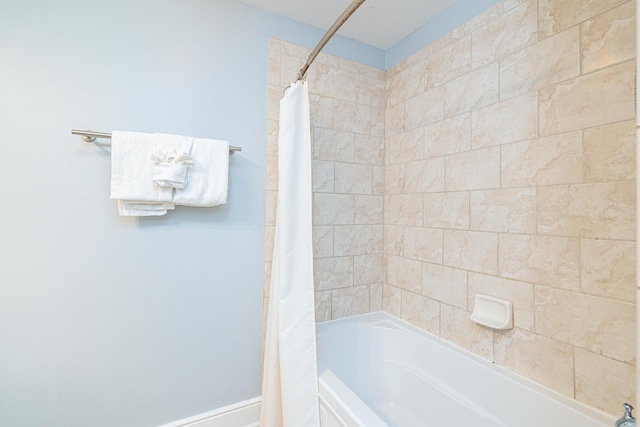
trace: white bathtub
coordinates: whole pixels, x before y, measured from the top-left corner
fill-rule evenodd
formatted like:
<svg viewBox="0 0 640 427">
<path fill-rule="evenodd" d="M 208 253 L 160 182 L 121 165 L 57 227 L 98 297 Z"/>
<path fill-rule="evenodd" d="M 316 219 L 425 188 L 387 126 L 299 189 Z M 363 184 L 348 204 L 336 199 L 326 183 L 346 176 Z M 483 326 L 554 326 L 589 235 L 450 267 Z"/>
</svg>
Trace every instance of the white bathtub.
<svg viewBox="0 0 640 427">
<path fill-rule="evenodd" d="M 613 418 L 509 372 L 504 369 L 414 327 L 386 313 L 378 312 L 334 321 L 321 323 L 317 327 L 321 420 L 321 427 L 443 427 L 454 426 L 477 427 L 613 427 Z"/>
</svg>

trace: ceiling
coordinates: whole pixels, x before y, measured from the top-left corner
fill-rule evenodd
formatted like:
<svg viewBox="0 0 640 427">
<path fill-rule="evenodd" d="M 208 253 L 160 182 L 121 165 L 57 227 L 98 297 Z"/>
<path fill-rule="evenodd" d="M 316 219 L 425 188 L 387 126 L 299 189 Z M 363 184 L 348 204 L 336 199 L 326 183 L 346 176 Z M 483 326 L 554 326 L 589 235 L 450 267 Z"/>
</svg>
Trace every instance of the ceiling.
<svg viewBox="0 0 640 427">
<path fill-rule="evenodd" d="M 454 0 L 367 0 L 341 28 L 337 34 L 386 50 L 428 22 L 457 1 Z M 351 4 L 351 0 L 237 0 L 239 1 L 325 30 L 329 28 L 343 11 Z"/>
</svg>

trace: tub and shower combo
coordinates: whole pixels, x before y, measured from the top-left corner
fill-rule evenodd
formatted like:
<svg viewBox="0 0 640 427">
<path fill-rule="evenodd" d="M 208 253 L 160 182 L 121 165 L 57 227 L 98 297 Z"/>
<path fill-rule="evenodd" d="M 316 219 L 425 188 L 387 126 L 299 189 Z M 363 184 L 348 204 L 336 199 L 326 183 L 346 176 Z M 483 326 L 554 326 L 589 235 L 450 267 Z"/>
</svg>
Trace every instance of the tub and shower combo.
<svg viewBox="0 0 640 427">
<path fill-rule="evenodd" d="M 378 312 L 322 323 L 317 326 L 317 340 L 321 427 L 444 427 L 455 426 L 478 427 L 609 427 L 614 425 L 613 418 L 509 372 L 504 369 L 446 342 L 386 313 Z"/>
</svg>

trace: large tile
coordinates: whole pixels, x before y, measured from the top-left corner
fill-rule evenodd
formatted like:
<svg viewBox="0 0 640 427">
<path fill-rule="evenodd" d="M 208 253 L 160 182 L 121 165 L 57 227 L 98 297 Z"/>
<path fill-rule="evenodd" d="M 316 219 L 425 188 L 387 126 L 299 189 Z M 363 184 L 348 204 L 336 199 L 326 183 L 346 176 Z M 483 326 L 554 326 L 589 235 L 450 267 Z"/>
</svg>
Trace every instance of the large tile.
<svg viewBox="0 0 640 427">
<path fill-rule="evenodd" d="M 384 253 L 391 255 L 402 255 L 403 251 L 404 233 L 404 228 L 406 228 L 402 226 L 390 225 L 384 224 Z"/>
<path fill-rule="evenodd" d="M 483 327 L 470 320 L 470 313 L 463 309 L 445 304 L 440 304 L 440 334 L 441 338 L 465 349 L 487 360 L 493 360 L 493 333 L 491 329 Z"/>
<path fill-rule="evenodd" d="M 424 195 L 424 213 L 423 226 L 429 227 L 468 230 L 470 222 L 469 196 L 469 192 L 447 192 L 443 193 L 428 193 Z"/>
<path fill-rule="evenodd" d="M 539 32 L 541 38 L 545 37 L 563 30 L 603 12 L 615 6 L 624 2 L 626 0 L 539 0 Z"/>
<path fill-rule="evenodd" d="M 517 187 L 573 183 L 582 182 L 582 135 L 580 131 L 568 133 L 505 145 L 501 147 L 501 178 L 503 187 Z"/>
<path fill-rule="evenodd" d="M 538 232 L 543 234 L 609 239 L 634 240 L 636 229 L 636 191 L 634 182 L 620 182 L 618 183 L 605 183 L 544 187 L 538 188 Z"/>
<path fill-rule="evenodd" d="M 445 173 L 446 181 L 445 186 L 447 191 L 458 191 L 500 187 L 500 147 L 492 147 L 484 149 L 476 150 L 446 156 Z"/>
<path fill-rule="evenodd" d="M 393 225 L 420 226 L 422 225 L 423 215 L 423 196 L 420 194 L 410 194 L 406 195 L 392 195 L 388 197 L 388 204 L 385 208 L 386 223 Z"/>
<path fill-rule="evenodd" d="M 535 284 L 545 285 L 574 290 L 580 290 L 580 241 L 576 239 L 530 235 L 501 234 L 499 241 L 499 276 Z"/>
<path fill-rule="evenodd" d="M 464 309 L 467 309 L 467 271 L 456 269 L 440 265 L 426 262 L 422 264 L 422 294 L 432 299 L 454 306 Z"/>
<path fill-rule="evenodd" d="M 313 250 L 314 258 L 324 258 L 333 256 L 334 237 L 333 230 L 333 226 L 315 226 L 312 228 L 313 240 Z"/>
<path fill-rule="evenodd" d="M 574 385 L 574 364 L 573 357 L 574 351 L 571 346 L 519 329 L 515 329 L 508 331 L 495 333 L 494 354 L 495 363 L 573 399 Z"/>
<path fill-rule="evenodd" d="M 384 165 L 384 138 L 379 136 L 355 134 L 355 163 L 382 166 Z"/>
<path fill-rule="evenodd" d="M 385 93 L 384 92 L 384 80 L 379 78 L 356 72 L 355 98 L 355 102 L 360 104 L 367 105 L 377 108 L 384 108 Z"/>
<path fill-rule="evenodd" d="M 539 118 L 541 135 L 553 134 L 628 120 L 635 118 L 634 107 L 634 83 L 635 61 L 628 62 L 586 75 L 540 90 L 539 95 Z"/>
<path fill-rule="evenodd" d="M 621 123 L 584 130 L 584 175 L 586 181 L 609 181 L 632 180 L 636 178 L 636 127 L 633 121 Z"/>
<path fill-rule="evenodd" d="M 524 3 L 499 17 L 472 34 L 472 52 L 474 68 L 488 64 L 500 58 L 509 53 L 522 48 L 537 41 L 537 0 L 526 0 Z"/>
<path fill-rule="evenodd" d="M 405 104 L 405 125 L 407 130 L 410 130 L 444 119 L 444 86 L 439 86 L 407 100 Z"/>
<path fill-rule="evenodd" d="M 535 44 L 529 46 L 506 56 L 500 61 L 500 93 L 501 99 L 506 99 L 542 88 L 578 76 L 580 71 L 579 29 L 575 27 Z"/>
<path fill-rule="evenodd" d="M 315 64 L 316 66 L 309 70 L 308 76 L 309 88 L 310 93 L 314 93 L 320 95 L 352 102 L 356 102 L 356 74 L 327 64 Z"/>
<path fill-rule="evenodd" d="M 380 283 L 374 284 L 369 285 L 369 289 L 370 297 L 369 296 L 370 304 L 369 311 L 372 312 L 379 311 L 383 311 L 383 285 Z"/>
<path fill-rule="evenodd" d="M 312 160 L 312 189 L 314 193 L 316 192 L 333 193 L 335 190 L 335 178 L 334 167 L 335 163 L 330 161 L 316 160 Z"/>
<path fill-rule="evenodd" d="M 475 294 L 482 294 L 504 299 L 512 302 L 514 313 L 514 326 L 517 328 L 533 331 L 534 325 L 534 285 L 528 283 L 491 276 L 474 273 L 469 273 L 468 294 L 468 310 L 473 311 L 475 304 Z"/>
<path fill-rule="evenodd" d="M 383 254 L 372 254 L 368 255 L 354 256 L 354 285 L 373 284 L 383 283 L 384 263 Z"/>
<path fill-rule="evenodd" d="M 370 135 L 371 131 L 372 107 L 338 99 L 334 103 L 333 119 L 331 123 L 331 128 L 341 131 Z"/>
<path fill-rule="evenodd" d="M 355 224 L 382 224 L 384 219 L 383 215 L 384 201 L 384 195 L 355 195 Z"/>
<path fill-rule="evenodd" d="M 401 317 L 401 289 L 397 287 L 384 284 L 382 291 L 382 307 L 384 311 L 392 315 L 397 317 Z"/>
<path fill-rule="evenodd" d="M 424 133 L 423 128 L 419 128 L 412 130 L 388 137 L 389 160 L 390 164 L 394 164 L 418 160 L 423 158 Z"/>
<path fill-rule="evenodd" d="M 434 229 L 419 227 L 405 227 L 404 232 L 404 240 L 403 244 L 404 252 L 404 257 L 417 260 L 438 263 L 442 263 L 443 241 L 443 231 L 439 229 Z"/>
<path fill-rule="evenodd" d="M 330 129 L 325 129 L 317 127 L 313 129 L 313 151 L 314 159 L 321 160 L 349 162 L 353 162 L 355 157 L 355 137 L 353 133 L 347 132 L 342 132 Z"/>
<path fill-rule="evenodd" d="M 369 254 L 372 252 L 372 241 L 371 226 L 367 225 L 354 225 L 338 226 L 340 225 L 334 227 L 334 256 L 362 255 Z"/>
<path fill-rule="evenodd" d="M 353 257 L 334 257 L 330 258 L 318 258 L 314 259 L 314 271 L 315 287 L 316 291 L 320 291 L 348 287 L 353 285 L 354 267 L 354 262 Z"/>
<path fill-rule="evenodd" d="M 467 36 L 459 40 L 455 41 L 436 51 L 430 54 L 426 63 L 427 74 L 425 82 L 427 89 L 441 85 L 459 76 L 471 71 L 471 37 Z"/>
<path fill-rule="evenodd" d="M 636 394 L 635 382 L 636 372 L 633 366 L 591 353 L 580 349 L 576 349 L 575 362 L 576 400 L 609 413 L 618 416 L 622 410 L 621 402 L 627 402 L 635 406 Z"/>
<path fill-rule="evenodd" d="M 354 223 L 355 207 L 355 196 L 351 195 L 320 193 L 314 195 L 313 225 L 330 225 L 337 224 L 346 225 Z"/>
<path fill-rule="evenodd" d="M 391 106 L 387 106 L 385 110 L 385 115 L 384 119 L 385 127 L 385 132 L 386 136 L 390 136 L 398 134 L 405 130 L 404 116 L 405 106 L 404 102 Z"/>
<path fill-rule="evenodd" d="M 451 230 L 445 230 L 444 235 L 444 265 L 467 270 L 490 274 L 497 274 L 498 235 L 494 233 L 475 232 Z"/>
<path fill-rule="evenodd" d="M 472 134 L 471 145 L 473 149 L 486 147 L 530 139 L 537 137 L 538 124 L 537 117 L 537 94 L 533 92 L 472 111 L 471 116 L 471 130 Z"/>
<path fill-rule="evenodd" d="M 371 194 L 373 190 L 372 186 L 373 182 L 373 173 L 372 166 L 347 163 L 343 163 L 335 162 L 335 192 L 345 194 Z"/>
<path fill-rule="evenodd" d="M 356 286 L 348 288 L 336 289 L 332 291 L 332 319 L 339 319 L 345 317 L 363 314 L 369 312 L 369 287 L 365 285 L 363 286 Z"/>
<path fill-rule="evenodd" d="M 444 174 L 445 166 L 444 157 L 439 157 L 405 163 L 405 193 L 420 193 L 444 191 L 445 183 L 445 178 Z"/>
<path fill-rule="evenodd" d="M 441 121 L 428 125 L 424 129 L 424 157 L 426 158 L 439 156 L 466 151 L 470 150 L 471 129 L 470 125 L 471 121 L 469 112 L 461 115 L 451 117 Z"/>
<path fill-rule="evenodd" d="M 445 113 L 446 117 L 450 117 L 459 114 L 496 102 L 499 98 L 498 91 L 498 69 L 497 62 L 474 70 L 445 84 Z"/>
<path fill-rule="evenodd" d="M 329 290 L 325 291 L 317 291 L 314 293 L 315 309 L 315 316 L 316 322 L 321 322 L 331 320 L 331 297 L 332 291 Z"/>
<path fill-rule="evenodd" d="M 635 45 L 635 1 L 628 1 L 623 4 L 591 19 L 581 24 L 582 68 L 585 73 L 634 58 L 636 54 Z"/>
<path fill-rule="evenodd" d="M 402 291 L 402 319 L 434 335 L 439 335 L 440 304 L 434 300 L 406 291 Z"/>
<path fill-rule="evenodd" d="M 635 312 L 635 305 L 574 292 L 540 286 L 535 288 L 535 302 L 536 306 L 535 323 L 535 329 L 537 333 L 556 340 L 627 363 L 635 363 L 635 345 L 630 337 L 635 337 L 636 333 Z"/>
<path fill-rule="evenodd" d="M 385 83 L 386 105 L 391 106 L 403 102 L 412 97 L 424 91 L 424 83 L 426 71 L 425 61 L 421 61 L 416 64 L 401 72 L 387 79 Z"/>
<path fill-rule="evenodd" d="M 628 242 L 604 240 L 595 240 L 583 239 L 581 243 L 582 264 L 582 292 L 590 294 L 630 302 L 635 302 L 636 280 L 636 243 Z"/>
<path fill-rule="evenodd" d="M 384 182 L 385 188 L 385 194 L 389 195 L 394 194 L 398 194 L 405 193 L 405 166 L 404 162 L 399 164 L 389 165 L 384 168 L 385 178 Z"/>
<path fill-rule="evenodd" d="M 537 224 L 536 219 L 536 188 L 521 188 L 490 190 L 472 191 L 470 198 L 470 226 L 472 230 L 501 232 L 524 233 L 535 233 Z"/>
<path fill-rule="evenodd" d="M 421 261 L 413 260 L 398 256 L 388 255 L 385 258 L 385 283 L 407 290 L 417 293 L 420 293 L 422 285 L 421 270 Z"/>
</svg>

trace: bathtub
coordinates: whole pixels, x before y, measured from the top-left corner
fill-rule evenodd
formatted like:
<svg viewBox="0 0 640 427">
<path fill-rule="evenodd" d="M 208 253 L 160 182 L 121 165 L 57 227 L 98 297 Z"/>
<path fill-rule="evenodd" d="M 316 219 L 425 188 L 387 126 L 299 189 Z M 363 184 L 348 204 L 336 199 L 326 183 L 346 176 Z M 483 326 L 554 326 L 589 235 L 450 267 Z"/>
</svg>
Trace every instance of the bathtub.
<svg viewBox="0 0 640 427">
<path fill-rule="evenodd" d="M 613 417 L 588 407 L 507 371 L 502 368 L 448 343 L 386 313 L 379 312 L 318 324 L 317 331 L 321 427 L 444 427 L 453 426 L 476 427 L 609 427 L 614 425 Z"/>
</svg>

